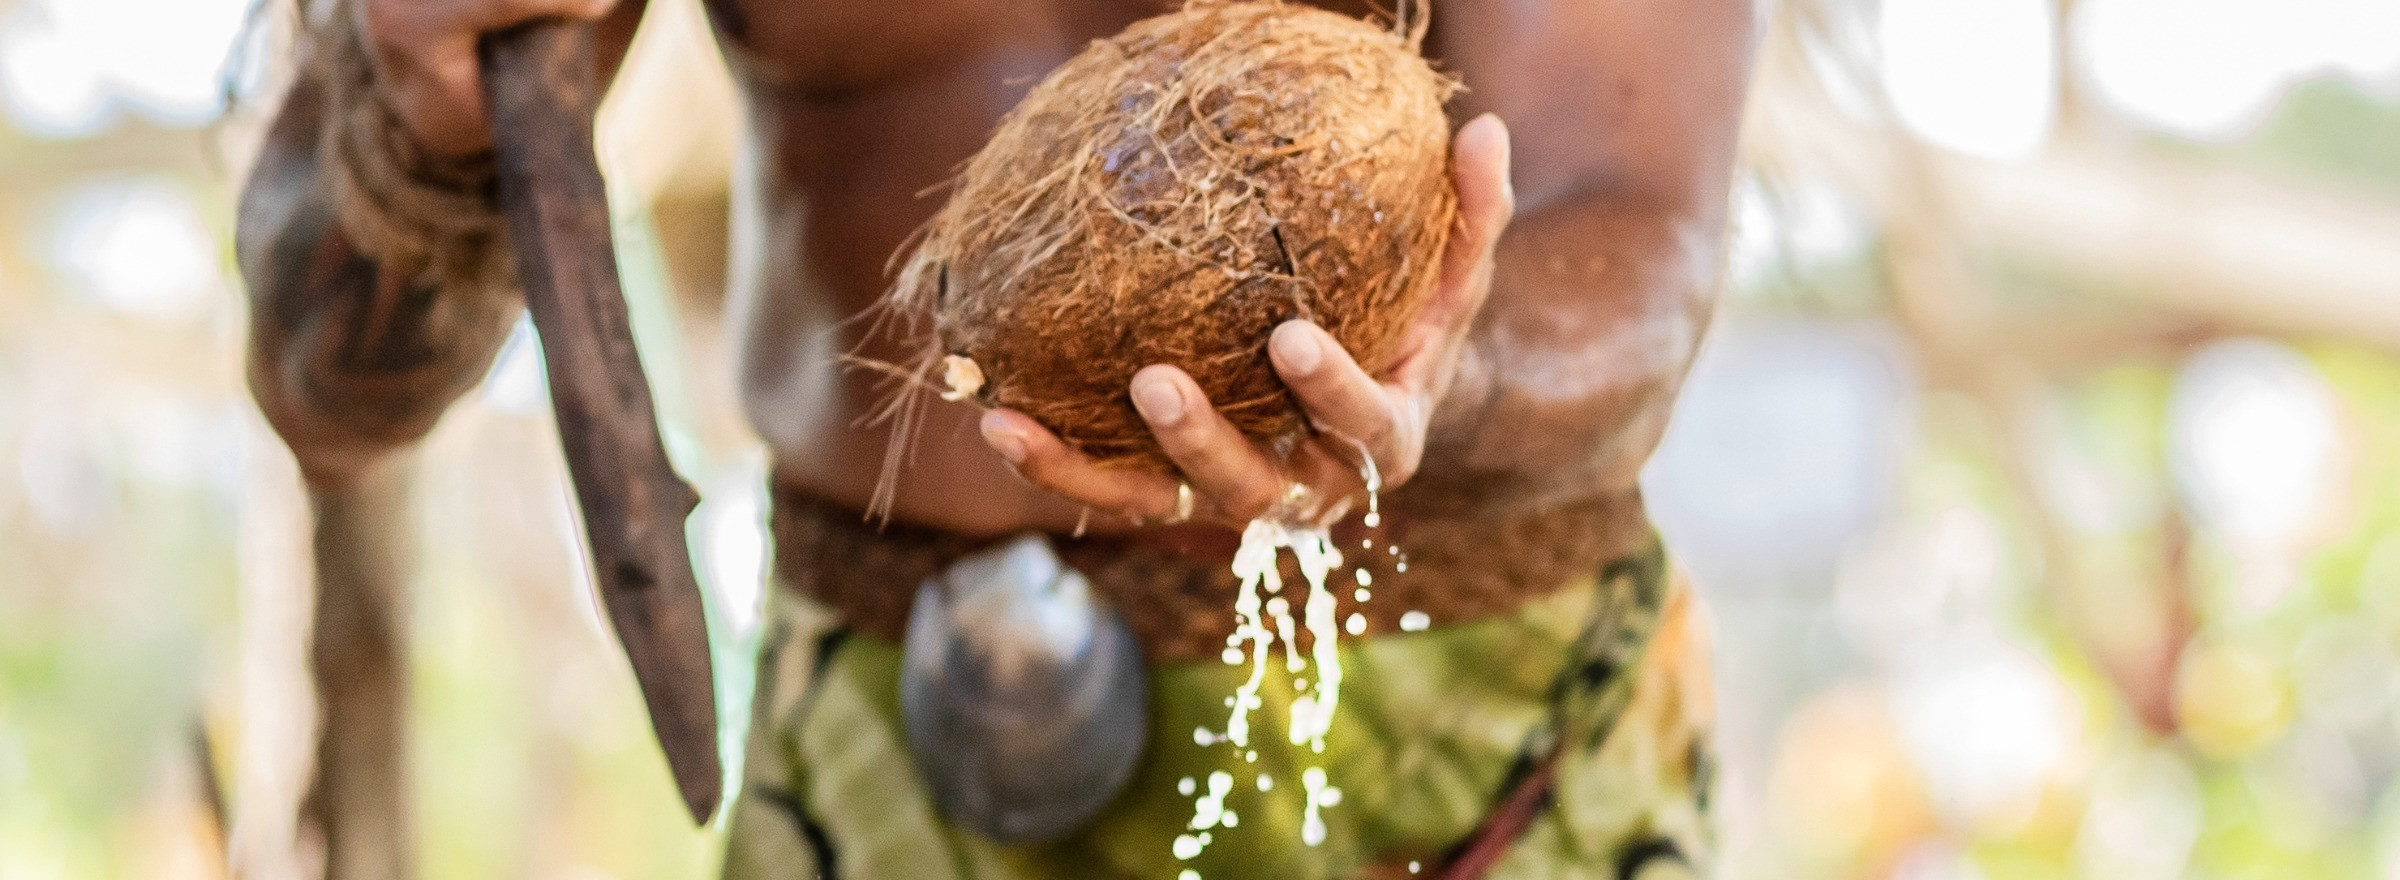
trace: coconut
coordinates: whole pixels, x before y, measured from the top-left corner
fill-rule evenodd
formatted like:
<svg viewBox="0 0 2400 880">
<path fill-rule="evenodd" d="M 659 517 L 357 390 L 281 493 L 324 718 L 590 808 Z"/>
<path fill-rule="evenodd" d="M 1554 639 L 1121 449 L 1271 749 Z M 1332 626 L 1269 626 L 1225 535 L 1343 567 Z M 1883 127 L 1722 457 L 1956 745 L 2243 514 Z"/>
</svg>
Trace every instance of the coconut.
<svg viewBox="0 0 2400 880">
<path fill-rule="evenodd" d="M 969 162 L 900 269 L 888 306 L 925 340 L 915 385 L 948 389 L 944 397 L 1021 410 L 1102 465 L 1172 468 L 1129 400 L 1129 379 L 1144 365 L 1181 366 L 1244 435 L 1286 450 L 1311 428 L 1268 360 L 1265 342 L 1278 323 L 1301 317 L 1323 326 L 1371 373 L 1389 365 L 1400 336 L 1434 286 L 1456 212 L 1444 102 L 1457 88 L 1418 54 L 1425 21 L 1386 26 L 1277 0 L 1199 2 L 1091 44 L 1033 88 Z"/>
</svg>

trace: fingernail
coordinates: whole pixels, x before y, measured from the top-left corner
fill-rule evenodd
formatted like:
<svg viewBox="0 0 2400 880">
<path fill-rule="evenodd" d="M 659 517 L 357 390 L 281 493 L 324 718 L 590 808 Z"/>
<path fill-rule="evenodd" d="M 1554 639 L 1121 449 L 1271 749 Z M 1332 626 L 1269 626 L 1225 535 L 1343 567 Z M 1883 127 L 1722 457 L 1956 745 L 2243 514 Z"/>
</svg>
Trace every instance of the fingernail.
<svg viewBox="0 0 2400 880">
<path fill-rule="evenodd" d="M 1182 418 L 1184 405 L 1179 390 L 1170 378 L 1154 373 L 1143 373 L 1136 376 L 1131 392 L 1136 407 L 1152 425 L 1163 427 L 1172 425 Z"/>
<path fill-rule="evenodd" d="M 1010 427 L 995 413 L 984 415 L 980 425 L 982 435 L 990 445 L 1011 465 L 1022 464 L 1027 454 L 1025 439 L 1022 434 Z"/>
<path fill-rule="evenodd" d="M 1285 373 L 1296 378 L 1308 376 L 1317 370 L 1323 359 L 1322 346 L 1316 335 L 1300 322 L 1292 321 L 1279 326 L 1272 334 L 1270 344 L 1285 369 Z"/>
</svg>

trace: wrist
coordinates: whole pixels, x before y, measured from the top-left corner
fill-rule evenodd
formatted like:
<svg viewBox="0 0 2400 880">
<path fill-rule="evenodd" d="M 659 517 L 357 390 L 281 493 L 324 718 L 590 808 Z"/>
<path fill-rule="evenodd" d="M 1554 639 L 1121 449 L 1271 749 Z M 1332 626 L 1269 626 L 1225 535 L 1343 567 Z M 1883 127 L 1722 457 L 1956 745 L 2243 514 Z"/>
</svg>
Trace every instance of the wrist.
<svg viewBox="0 0 2400 880">
<path fill-rule="evenodd" d="M 456 156 L 428 148 L 392 105 L 389 82 L 371 55 L 358 0 L 341 0 L 317 29 L 313 62 L 327 92 L 327 111 L 317 149 L 341 230 L 353 248 L 382 268 L 408 278 L 422 277 L 442 288 L 509 286 L 512 268 L 499 242 L 505 227 L 498 204 L 492 154 L 487 150 Z"/>
</svg>

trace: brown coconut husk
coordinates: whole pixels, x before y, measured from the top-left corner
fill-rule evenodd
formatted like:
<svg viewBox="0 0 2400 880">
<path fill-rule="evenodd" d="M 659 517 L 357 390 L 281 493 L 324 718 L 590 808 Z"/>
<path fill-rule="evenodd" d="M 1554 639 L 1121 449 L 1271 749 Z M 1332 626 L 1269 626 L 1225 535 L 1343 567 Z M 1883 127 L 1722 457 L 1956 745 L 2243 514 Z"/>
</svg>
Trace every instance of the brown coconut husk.
<svg viewBox="0 0 2400 880">
<path fill-rule="evenodd" d="M 886 315 L 927 340 L 901 404 L 901 452 L 922 389 L 949 387 L 949 396 L 1023 411 L 1100 464 L 1168 470 L 1172 468 L 1129 400 L 1128 383 L 1138 368 L 1155 363 L 1179 365 L 1246 436 L 1285 448 L 1309 430 L 1303 414 L 1272 369 L 1265 347 L 1272 327 L 1298 317 L 1320 323 L 1371 373 L 1387 367 L 1399 337 L 1434 287 L 1456 212 L 1444 103 L 1457 86 L 1421 58 L 1424 15 L 1384 26 L 1278 0 L 1199 2 L 1095 42 L 1032 89 L 956 179 L 951 196 L 900 268 Z"/>
</svg>

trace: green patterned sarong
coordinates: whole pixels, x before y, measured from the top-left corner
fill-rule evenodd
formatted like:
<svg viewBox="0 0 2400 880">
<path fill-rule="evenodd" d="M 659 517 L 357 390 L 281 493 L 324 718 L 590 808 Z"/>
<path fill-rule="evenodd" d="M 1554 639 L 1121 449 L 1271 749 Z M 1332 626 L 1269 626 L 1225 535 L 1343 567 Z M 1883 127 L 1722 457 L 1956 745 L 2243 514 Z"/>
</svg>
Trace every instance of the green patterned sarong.
<svg viewBox="0 0 2400 880">
<path fill-rule="evenodd" d="M 1408 876 L 1412 861 L 1428 875 L 1530 769 L 1555 749 L 1563 755 L 1547 805 L 1487 877 L 1612 880 L 1703 876 L 1709 838 L 1704 814 L 1708 782 L 1706 648 L 1683 591 L 1671 590 L 1662 551 L 1650 548 L 1507 615 L 1421 632 L 1343 640 L 1343 695 L 1321 755 L 1284 737 L 1295 690 L 1274 662 L 1253 716 L 1255 763 L 1228 744 L 1196 745 L 1194 728 L 1222 729 L 1226 703 L 1248 671 L 1214 662 L 1151 665 L 1151 739 L 1135 778 L 1097 820 L 1063 841 L 1036 846 L 1004 847 L 948 825 L 938 817 L 904 745 L 898 707 L 899 645 L 839 629 L 824 610 L 787 590 L 777 591 L 761 668 L 744 792 L 734 808 L 725 874 L 733 880 L 988 880 L 1176 880 L 1188 871 L 1208 880 L 1313 880 Z M 1173 851 L 1195 815 L 1185 778 L 1201 789 L 1220 770 L 1236 780 L 1225 802 L 1239 824 L 1210 831 L 1211 845 L 1188 861 Z M 1304 771 L 1319 766 L 1341 799 L 1321 812 L 1327 835 L 1317 847 L 1302 843 Z"/>
</svg>

